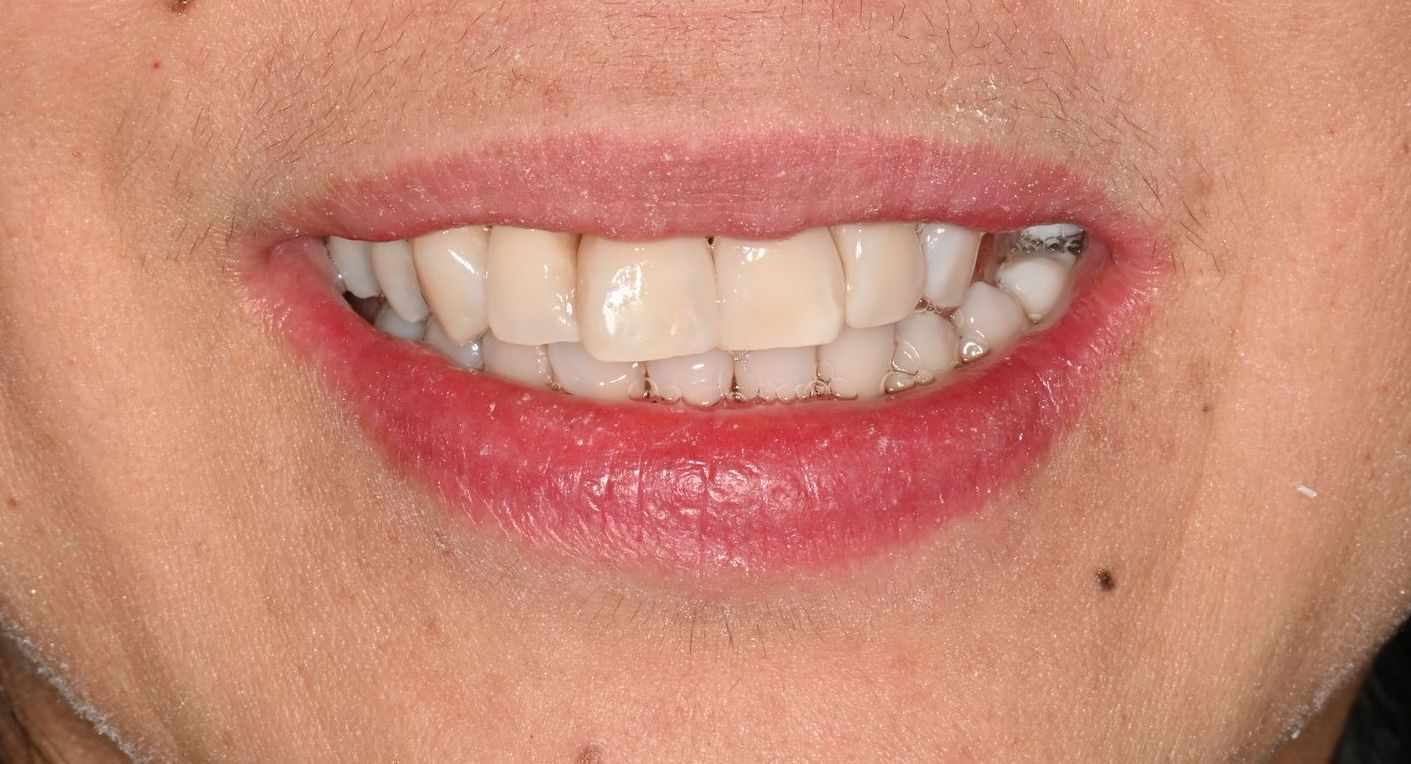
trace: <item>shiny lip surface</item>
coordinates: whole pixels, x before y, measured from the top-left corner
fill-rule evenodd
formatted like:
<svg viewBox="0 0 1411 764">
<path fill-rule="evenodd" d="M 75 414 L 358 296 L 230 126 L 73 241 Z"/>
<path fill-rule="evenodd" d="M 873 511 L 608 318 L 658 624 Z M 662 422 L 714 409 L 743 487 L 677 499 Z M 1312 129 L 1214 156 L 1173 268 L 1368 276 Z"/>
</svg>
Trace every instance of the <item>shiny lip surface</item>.
<svg viewBox="0 0 1411 764">
<path fill-rule="evenodd" d="M 498 527 L 536 547 L 610 565 L 705 575 L 733 570 L 757 572 L 832 566 L 906 543 L 974 509 L 1030 467 L 1094 392 L 1103 370 L 1132 341 L 1165 261 L 1160 235 L 1112 202 L 1073 170 L 909 138 L 791 134 L 741 137 L 689 146 L 575 135 L 505 145 L 435 163 L 414 163 L 373 179 L 338 182 L 330 194 L 290 213 L 250 257 L 245 275 L 258 309 L 319 371 L 399 468 L 430 485 L 455 509 L 485 527 Z M 332 287 L 318 237 L 331 234 L 367 240 L 406 237 L 459 224 L 504 223 L 639 239 L 679 234 L 782 235 L 815 225 L 872 220 L 937 220 L 993 231 L 1058 220 L 1077 222 L 1105 245 L 1086 258 L 1072 302 L 1055 325 L 1026 337 L 999 358 L 963 369 L 938 388 L 869 404 L 823 402 L 703 412 L 639 404 L 605 405 L 457 370 L 425 348 L 380 334 L 350 310 Z"/>
</svg>

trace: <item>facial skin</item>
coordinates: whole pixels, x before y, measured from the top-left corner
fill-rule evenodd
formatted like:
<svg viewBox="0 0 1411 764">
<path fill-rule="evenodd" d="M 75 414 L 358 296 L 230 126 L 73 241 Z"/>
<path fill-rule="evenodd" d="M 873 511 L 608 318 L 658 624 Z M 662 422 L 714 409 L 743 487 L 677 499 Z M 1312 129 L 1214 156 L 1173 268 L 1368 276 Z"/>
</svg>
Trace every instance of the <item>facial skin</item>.
<svg viewBox="0 0 1411 764">
<path fill-rule="evenodd" d="M 791 760 L 1212 761 L 1268 758 L 1357 673 L 1411 606 L 1411 445 L 1408 218 L 1411 201 L 1411 6 L 1366 2 L 1288 2 L 644 3 L 315 2 L 119 0 L 61 4 L 16 0 L 0 35 L 0 620 L 135 752 L 161 760 Z M 508 138 L 571 130 L 707 141 L 724 130 L 880 129 L 1084 167 L 1117 200 L 1160 228 L 1171 250 L 1142 333 L 1076 424 L 1017 486 L 918 544 L 831 571 L 709 581 L 599 568 L 528 551 L 489 529 L 466 527 L 382 455 L 332 393 L 259 316 L 232 265 L 234 242 L 335 181 Z"/>
</svg>

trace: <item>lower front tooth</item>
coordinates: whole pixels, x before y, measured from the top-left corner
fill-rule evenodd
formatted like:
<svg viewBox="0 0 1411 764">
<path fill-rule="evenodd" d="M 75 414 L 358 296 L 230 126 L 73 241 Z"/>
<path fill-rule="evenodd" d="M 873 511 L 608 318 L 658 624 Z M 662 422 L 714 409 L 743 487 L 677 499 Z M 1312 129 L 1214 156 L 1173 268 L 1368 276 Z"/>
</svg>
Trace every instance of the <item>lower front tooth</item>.
<svg viewBox="0 0 1411 764">
<path fill-rule="evenodd" d="M 1063 296 L 1069 275 L 1069 266 L 1059 259 L 1039 255 L 1016 257 L 1002 264 L 997 271 L 996 280 L 1001 288 L 1014 297 L 1032 321 L 1040 321 L 1051 312 Z"/>
<path fill-rule="evenodd" d="M 520 345 L 501 341 L 492 334 L 487 334 L 482 338 L 481 349 L 485 372 L 510 380 L 535 387 L 548 387 L 551 379 L 549 364 L 544 346 L 530 345 Z"/>
<path fill-rule="evenodd" d="M 411 243 L 403 240 L 388 242 L 380 242 L 372 244 L 371 253 L 372 267 L 387 303 L 393 308 L 402 319 L 411 322 L 425 321 L 430 312 L 422 296 L 414 267 Z"/>
<path fill-rule="evenodd" d="M 644 371 L 641 363 L 631 362 L 607 362 L 598 360 L 588 353 L 581 343 L 555 343 L 548 346 L 547 352 L 554 379 L 564 391 L 574 395 L 602 400 L 628 400 L 642 395 L 645 391 Z"/>
<path fill-rule="evenodd" d="M 940 315 L 930 312 L 920 312 L 912 315 L 898 323 L 896 330 L 896 346 L 893 364 L 898 371 L 923 383 L 943 378 L 958 363 L 959 340 L 953 325 Z"/>
<path fill-rule="evenodd" d="M 394 310 L 387 306 L 382 306 L 374 322 L 374 326 L 380 331 L 395 337 L 412 341 L 419 341 L 423 339 L 426 327 L 425 321 L 408 321 L 403 318 Z"/>
<path fill-rule="evenodd" d="M 668 402 L 682 401 L 696 406 L 711 406 L 730 393 L 735 361 L 730 354 L 721 350 L 711 350 L 700 354 L 683 356 L 648 362 L 646 366 L 651 387 L 657 397 Z"/>
<path fill-rule="evenodd" d="M 952 317 L 961 338 L 961 358 L 965 361 L 975 360 L 989 352 L 1007 344 L 1019 336 L 1028 323 L 1023 310 L 1014 300 L 1001 290 L 985 282 L 975 282 L 970 287 L 963 302 Z"/>
<path fill-rule="evenodd" d="M 829 389 L 835 397 L 862 400 L 880 397 L 885 391 L 885 382 L 891 370 L 894 351 L 894 327 L 889 325 L 862 329 L 847 327 L 834 342 L 818 347 L 818 378 L 829 384 Z"/>
<path fill-rule="evenodd" d="M 357 297 L 365 299 L 377 296 L 380 291 L 371 263 L 371 243 L 329 236 L 327 247 L 334 266 L 341 276 L 344 287 L 347 291 Z"/>
<path fill-rule="evenodd" d="M 735 354 L 735 382 L 739 397 L 743 400 L 776 401 L 788 401 L 810 397 L 814 394 L 816 375 L 816 347 L 800 347 L 748 351 Z"/>
<path fill-rule="evenodd" d="M 427 323 L 426 332 L 423 341 L 441 353 L 459 367 L 474 371 L 483 369 L 483 357 L 480 339 L 472 339 L 463 344 L 458 344 L 450 338 L 437 318 L 431 318 Z"/>
</svg>

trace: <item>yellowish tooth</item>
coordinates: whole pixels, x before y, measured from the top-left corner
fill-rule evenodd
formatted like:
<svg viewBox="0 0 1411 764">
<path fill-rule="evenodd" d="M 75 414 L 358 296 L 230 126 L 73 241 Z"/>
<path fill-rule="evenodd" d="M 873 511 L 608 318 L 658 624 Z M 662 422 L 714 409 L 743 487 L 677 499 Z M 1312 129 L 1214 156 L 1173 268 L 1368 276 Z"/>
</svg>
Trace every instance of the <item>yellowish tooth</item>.
<svg viewBox="0 0 1411 764">
<path fill-rule="evenodd" d="M 711 406 L 731 393 L 734 365 L 734 360 L 728 352 L 717 349 L 712 349 L 699 354 L 649 361 L 646 365 L 651 388 L 657 397 L 668 402 L 682 401 L 695 406 Z"/>
<path fill-rule="evenodd" d="M 816 374 L 816 347 L 800 347 L 745 351 L 735 354 L 735 385 L 742 400 L 787 401 L 811 397 L 815 392 Z"/>
<path fill-rule="evenodd" d="M 345 289 L 358 298 L 370 298 L 378 295 L 380 291 L 372 266 L 371 257 L 371 243 L 329 236 L 327 246 L 333 265 L 340 275 Z"/>
<path fill-rule="evenodd" d="M 644 396 L 646 389 L 643 365 L 639 363 L 625 363 L 601 361 L 590 355 L 581 343 L 555 343 L 547 346 L 547 353 L 554 380 L 564 391 L 574 395 L 601 400 L 627 400 Z"/>
<path fill-rule="evenodd" d="M 411 322 L 422 322 L 429 316 L 429 309 L 423 298 L 418 282 L 412 257 L 412 248 L 410 242 L 403 240 L 374 243 L 371 248 L 371 258 L 372 266 L 383 295 L 389 304 L 404 321 Z"/>
<path fill-rule="evenodd" d="M 482 226 L 451 229 L 419 237 L 413 241 L 413 259 L 424 297 L 449 339 L 457 345 L 464 345 L 483 334 L 488 326 L 486 307 L 486 288 L 489 228 Z"/>
<path fill-rule="evenodd" d="M 961 339 L 961 360 L 970 361 L 1010 343 L 1022 333 L 1028 322 L 1023 310 L 1012 298 L 999 289 L 985 282 L 975 282 L 970 287 L 963 302 L 952 317 Z"/>
<path fill-rule="evenodd" d="M 721 320 L 720 348 L 733 351 L 814 346 L 835 340 L 844 325 L 845 284 L 842 266 L 829 232 L 817 227 L 785 239 L 770 241 L 749 241 L 722 237 L 715 240 L 715 260 Z"/>
<path fill-rule="evenodd" d="M 470 340 L 463 344 L 458 344 L 449 337 L 437 319 L 433 317 L 427 322 L 426 331 L 423 341 L 428 345 L 441 353 L 456 365 L 469 370 L 477 371 L 483 368 L 483 357 L 481 343 L 478 338 Z"/>
<path fill-rule="evenodd" d="M 926 264 L 915 225 L 910 223 L 865 223 L 833 226 L 831 231 L 840 256 L 846 279 L 846 320 L 848 325 L 857 328 L 869 328 L 897 322 L 913 312 L 921 299 L 926 275 Z"/>
<path fill-rule="evenodd" d="M 1000 287 L 1014 297 L 1025 311 L 1030 320 L 1037 322 L 1047 317 L 1063 297 L 1067 285 L 1070 268 L 1069 264 L 1060 258 L 1041 255 L 1017 256 L 1003 264 L 997 269 L 996 280 Z"/>
<path fill-rule="evenodd" d="M 541 346 L 515 344 L 502 341 L 492 334 L 485 334 L 481 340 L 482 358 L 486 372 L 508 380 L 535 387 L 548 387 L 551 378 L 549 364 L 545 348 Z"/>
<path fill-rule="evenodd" d="M 619 241 L 589 236 L 580 243 L 577 266 L 579 322 L 584 347 L 598 360 L 617 362 L 650 361 L 700 353 L 715 347 L 719 337 L 719 321 L 711 248 L 705 239 L 684 237 L 644 243 Z"/>
<path fill-rule="evenodd" d="M 926 272 L 924 295 L 929 302 L 939 308 L 952 308 L 960 305 L 974 276 L 975 267 L 983 233 L 957 226 L 931 223 L 923 226 L 920 234 L 926 262 Z"/>
<path fill-rule="evenodd" d="M 879 397 L 885 392 L 885 384 L 890 373 L 894 351 L 894 326 L 888 325 L 863 329 L 847 327 L 835 341 L 819 347 L 817 369 L 819 379 L 827 383 L 832 394 L 839 398 L 864 400 Z"/>
<path fill-rule="evenodd" d="M 487 286 L 488 329 L 501 341 L 522 345 L 539 345 L 557 342 L 577 342 L 581 338 L 574 307 L 576 286 L 576 235 L 496 225 L 490 231 L 488 245 L 489 276 Z"/>
<path fill-rule="evenodd" d="M 940 315 L 928 312 L 917 312 L 899 322 L 896 328 L 896 347 L 892 365 L 905 377 L 923 383 L 943 378 L 957 365 L 959 357 L 959 338 L 953 325 Z"/>
</svg>

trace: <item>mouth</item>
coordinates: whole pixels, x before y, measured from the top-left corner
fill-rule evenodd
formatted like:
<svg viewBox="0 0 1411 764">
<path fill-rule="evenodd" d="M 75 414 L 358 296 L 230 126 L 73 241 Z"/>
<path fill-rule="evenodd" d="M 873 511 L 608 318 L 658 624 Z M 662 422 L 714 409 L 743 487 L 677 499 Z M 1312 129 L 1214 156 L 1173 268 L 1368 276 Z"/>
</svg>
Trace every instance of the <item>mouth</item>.
<svg viewBox="0 0 1411 764">
<path fill-rule="evenodd" d="M 594 563 L 704 575 L 836 566 L 914 542 L 971 512 L 1036 465 L 1135 336 L 1163 262 L 1159 237 L 1077 170 L 909 138 L 766 134 L 686 146 L 570 136 L 511 144 L 334 184 L 330 192 L 292 211 L 256 245 L 245 274 L 259 309 L 345 404 L 392 465 L 483 533 Z"/>
</svg>

